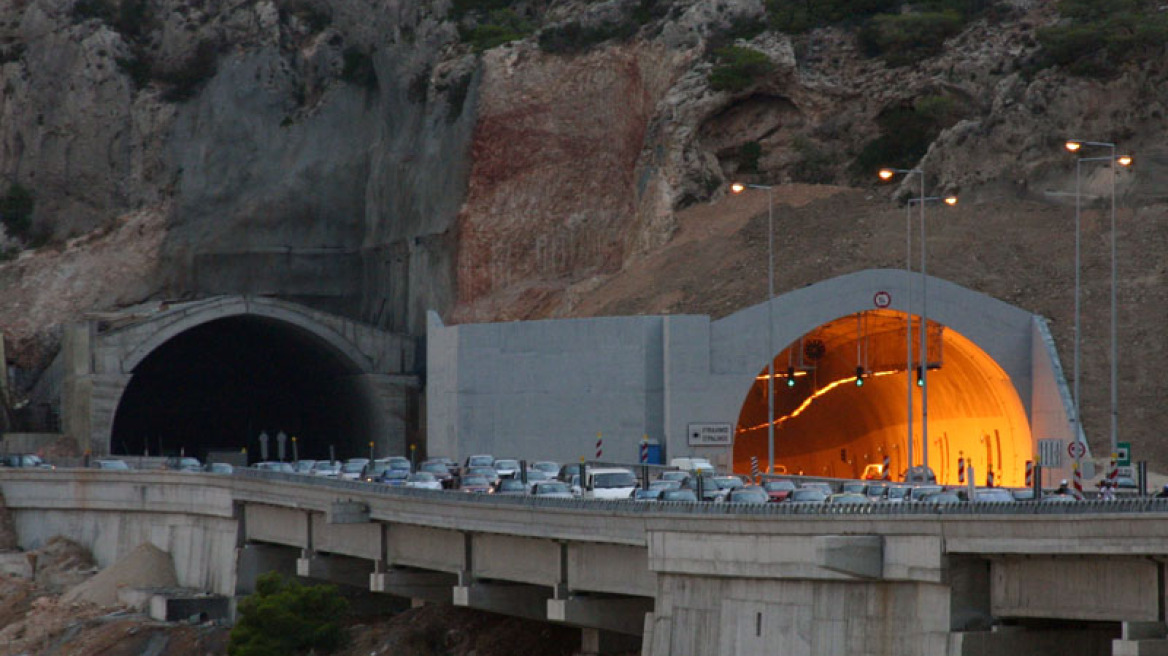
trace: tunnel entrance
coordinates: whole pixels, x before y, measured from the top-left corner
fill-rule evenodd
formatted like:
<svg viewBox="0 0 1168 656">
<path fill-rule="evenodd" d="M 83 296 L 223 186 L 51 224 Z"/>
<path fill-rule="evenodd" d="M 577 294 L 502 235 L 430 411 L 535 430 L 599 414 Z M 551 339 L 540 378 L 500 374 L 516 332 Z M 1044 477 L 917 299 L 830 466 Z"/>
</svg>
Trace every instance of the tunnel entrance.
<svg viewBox="0 0 1168 656">
<path fill-rule="evenodd" d="M 260 433 L 270 435 L 268 459 L 277 459 L 277 433 L 287 434 L 285 460 L 293 459 L 291 437 L 295 437 L 299 458 L 328 458 L 331 445 L 339 458 L 369 454 L 374 408 L 355 363 L 306 329 L 278 320 L 250 314 L 218 319 L 194 327 L 163 343 L 138 364 L 116 410 L 109 449 L 113 454 L 190 455 L 205 458 L 209 450 L 247 450 L 250 462 L 261 460 Z"/>
<path fill-rule="evenodd" d="M 1025 464 L 1033 452 L 1029 422 L 1024 408 L 1008 376 L 992 358 L 970 340 L 938 323 L 927 322 L 927 353 L 928 445 L 923 444 L 922 407 L 926 390 L 917 384 L 920 355 L 920 316 L 912 316 L 913 360 L 907 360 L 907 315 L 891 310 L 874 310 L 843 317 L 815 328 L 779 352 L 774 361 L 775 472 L 860 479 L 868 465 L 880 465 L 888 456 L 892 480 L 901 480 L 910 462 L 909 397 L 912 401 L 911 437 L 912 464 L 928 463 L 943 484 L 958 484 L 958 458 L 975 467 L 977 485 L 985 485 L 987 472 L 993 471 L 996 486 L 1024 486 Z M 738 420 L 734 450 L 734 471 L 748 473 L 753 455 L 765 471 L 768 464 L 768 433 L 767 372 L 764 366 L 745 399 Z M 859 371 L 863 372 L 861 385 L 855 384 Z"/>
</svg>

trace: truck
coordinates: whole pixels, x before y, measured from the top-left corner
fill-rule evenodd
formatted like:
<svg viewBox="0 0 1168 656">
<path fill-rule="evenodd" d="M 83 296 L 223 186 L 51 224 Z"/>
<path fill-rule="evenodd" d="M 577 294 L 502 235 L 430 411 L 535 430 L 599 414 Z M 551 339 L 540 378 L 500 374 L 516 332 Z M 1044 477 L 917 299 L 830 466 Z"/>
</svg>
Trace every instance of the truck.
<svg viewBox="0 0 1168 656">
<path fill-rule="evenodd" d="M 635 475 L 628 469 L 616 467 L 585 468 L 585 479 L 583 483 L 583 497 L 595 499 L 625 499 L 632 498 L 638 485 Z"/>
</svg>

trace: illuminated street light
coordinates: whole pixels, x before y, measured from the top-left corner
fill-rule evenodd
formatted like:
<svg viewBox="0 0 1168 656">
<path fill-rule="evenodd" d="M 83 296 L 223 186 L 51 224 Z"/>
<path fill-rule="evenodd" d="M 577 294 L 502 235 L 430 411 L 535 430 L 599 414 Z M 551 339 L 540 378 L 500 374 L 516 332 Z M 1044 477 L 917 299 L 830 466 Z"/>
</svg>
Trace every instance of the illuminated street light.
<svg viewBox="0 0 1168 656">
<path fill-rule="evenodd" d="M 1110 406 L 1111 421 L 1110 432 L 1111 462 L 1115 461 L 1118 448 L 1118 408 L 1117 297 L 1116 293 L 1117 275 L 1116 240 L 1116 164 L 1127 168 L 1134 160 L 1128 155 L 1117 156 L 1115 143 L 1069 140 L 1065 144 L 1066 150 L 1076 153 L 1086 146 L 1109 148 L 1111 152 L 1109 157 L 1078 158 L 1076 164 L 1075 220 L 1075 291 L 1073 400 L 1074 440 L 1085 441 L 1081 424 L 1079 381 L 1081 372 L 1080 363 L 1081 335 L 1080 313 L 1081 301 L 1081 165 L 1085 162 L 1107 162 L 1111 170 L 1111 215 L 1110 219 L 1111 281 L 1110 335 L 1111 349 L 1110 375 L 1111 379 Z"/>
<path fill-rule="evenodd" d="M 774 260 L 773 237 L 773 186 L 735 182 L 729 186 L 732 193 L 739 194 L 748 189 L 758 189 L 767 191 L 768 201 L 768 281 L 767 304 L 767 431 L 769 472 L 775 472 L 774 407 L 774 366 L 772 301 L 774 293 Z M 789 367 L 787 385 L 792 387 L 794 383 L 793 371 Z"/>
<path fill-rule="evenodd" d="M 907 471 L 915 465 L 913 458 L 913 388 L 912 377 L 909 373 L 913 367 L 913 352 L 911 298 L 912 291 L 911 260 L 911 204 L 906 204 L 906 299 L 905 303 L 906 323 L 906 374 L 907 384 L 906 401 Z M 916 169 L 901 169 L 883 168 L 877 173 L 881 180 L 889 181 L 898 173 L 903 173 L 907 175 L 918 174 L 921 182 L 919 199 L 924 199 L 925 183 L 923 171 Z M 922 224 L 924 213 L 924 203 L 921 202 Z"/>
</svg>

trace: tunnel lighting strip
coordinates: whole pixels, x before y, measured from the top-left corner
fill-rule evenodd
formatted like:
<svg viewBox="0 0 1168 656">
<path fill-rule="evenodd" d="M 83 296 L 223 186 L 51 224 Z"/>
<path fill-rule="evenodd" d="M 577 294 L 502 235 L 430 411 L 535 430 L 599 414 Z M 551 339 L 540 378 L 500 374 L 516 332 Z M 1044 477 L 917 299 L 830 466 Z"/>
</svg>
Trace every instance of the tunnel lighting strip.
<svg viewBox="0 0 1168 656">
<path fill-rule="evenodd" d="M 808 375 L 811 373 L 807 371 L 796 371 L 794 375 L 795 378 L 803 377 Z M 773 377 L 777 379 L 785 379 L 789 377 L 785 373 L 783 374 L 776 372 Z M 767 377 L 765 374 L 761 374 L 756 376 L 756 380 L 761 381 L 766 381 Z"/>
<path fill-rule="evenodd" d="M 809 407 L 814 400 L 826 394 L 841 385 L 852 383 L 856 380 L 856 376 L 852 376 L 837 380 L 816 391 L 803 401 L 797 408 L 787 415 L 775 418 L 775 422 L 776 426 L 780 426 L 785 422 L 798 416 Z M 902 373 L 897 370 L 886 371 L 872 372 L 867 376 L 872 378 Z M 739 429 L 737 433 L 743 433 L 764 428 L 768 425 L 765 422 L 758 425 Z"/>
</svg>

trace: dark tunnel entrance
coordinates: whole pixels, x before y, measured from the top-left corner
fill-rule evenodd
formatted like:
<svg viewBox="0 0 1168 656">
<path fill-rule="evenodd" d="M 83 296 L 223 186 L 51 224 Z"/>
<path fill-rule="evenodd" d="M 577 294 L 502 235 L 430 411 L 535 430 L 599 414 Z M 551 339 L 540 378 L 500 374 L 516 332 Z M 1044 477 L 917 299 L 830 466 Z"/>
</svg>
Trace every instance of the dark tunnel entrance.
<svg viewBox="0 0 1168 656">
<path fill-rule="evenodd" d="M 181 333 L 153 351 L 137 366 L 116 410 L 110 445 L 111 453 L 129 455 L 187 455 L 205 458 L 209 451 L 240 451 L 246 447 L 249 461 L 261 460 L 260 433 L 268 433 L 268 459 L 277 459 L 277 433 L 295 438 L 299 458 L 327 459 L 331 445 L 339 459 L 368 453 L 375 409 L 362 385 L 361 370 L 336 349 L 305 329 L 277 320 L 249 315 L 214 320 Z M 292 439 L 285 441 L 285 460 L 293 459 Z"/>
</svg>

